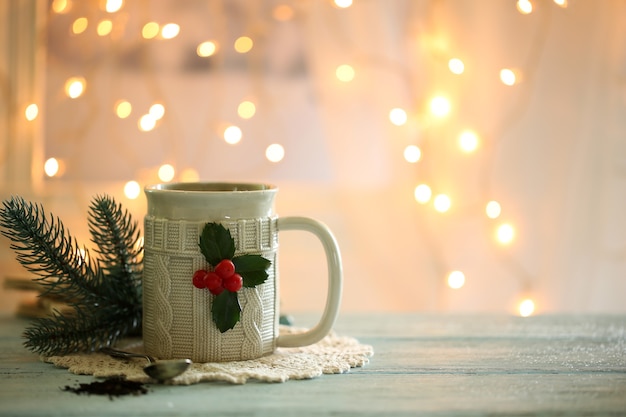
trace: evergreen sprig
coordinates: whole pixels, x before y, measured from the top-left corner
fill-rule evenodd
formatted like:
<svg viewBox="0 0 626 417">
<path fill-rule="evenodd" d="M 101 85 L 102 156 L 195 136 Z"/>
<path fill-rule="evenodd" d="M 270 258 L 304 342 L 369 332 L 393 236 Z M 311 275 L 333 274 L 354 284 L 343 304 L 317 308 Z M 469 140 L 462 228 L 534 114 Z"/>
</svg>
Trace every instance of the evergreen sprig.
<svg viewBox="0 0 626 417">
<path fill-rule="evenodd" d="M 112 344 L 119 338 L 138 329 L 141 324 L 142 307 L 141 303 L 142 247 L 138 244 L 140 237 L 136 223 L 132 221 L 130 214 L 109 196 L 96 196 L 90 206 L 88 222 L 92 241 L 97 248 L 93 251 L 100 257 L 93 260 L 86 248 L 81 251 L 77 241 L 69 235 L 59 218 L 45 213 L 42 205 L 27 202 L 19 196 L 4 201 L 0 213 L 1 233 L 12 241 L 10 246 L 16 253 L 16 260 L 36 276 L 35 280 L 43 284 L 42 296 L 50 296 L 65 302 L 73 308 L 72 314 L 63 314 L 56 311 L 49 317 L 37 319 L 24 333 L 25 345 L 29 350 L 46 355 L 56 355 L 79 351 L 88 351 Z"/>
</svg>

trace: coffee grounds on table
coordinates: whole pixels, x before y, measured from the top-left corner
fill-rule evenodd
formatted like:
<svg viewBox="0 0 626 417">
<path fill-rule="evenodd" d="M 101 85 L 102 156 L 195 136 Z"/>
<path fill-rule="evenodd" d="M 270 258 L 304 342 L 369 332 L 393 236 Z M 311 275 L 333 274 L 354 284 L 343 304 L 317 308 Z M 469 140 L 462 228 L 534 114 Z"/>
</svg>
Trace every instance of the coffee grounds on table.
<svg viewBox="0 0 626 417">
<path fill-rule="evenodd" d="M 121 396 L 128 395 L 134 395 L 136 396 L 146 394 L 148 391 L 142 383 L 134 381 L 130 381 L 123 378 L 111 378 L 101 381 L 96 381 L 89 383 L 82 383 L 77 387 L 66 386 L 61 390 L 72 392 L 77 394 L 98 395 L 108 395 L 110 399 Z"/>
</svg>

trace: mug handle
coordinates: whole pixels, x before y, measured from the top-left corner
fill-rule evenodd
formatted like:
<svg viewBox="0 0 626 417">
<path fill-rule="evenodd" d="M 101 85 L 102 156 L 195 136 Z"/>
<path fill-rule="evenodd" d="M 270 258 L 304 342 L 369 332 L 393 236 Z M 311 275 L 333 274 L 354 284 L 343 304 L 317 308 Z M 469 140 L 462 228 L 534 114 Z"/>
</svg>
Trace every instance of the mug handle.
<svg viewBox="0 0 626 417">
<path fill-rule="evenodd" d="M 303 333 L 297 334 L 290 334 L 280 335 L 277 339 L 277 347 L 296 347 L 310 345 L 317 342 L 326 336 L 332 328 L 338 314 L 341 299 L 342 289 L 342 265 L 339 248 L 334 237 L 328 228 L 320 222 L 306 217 L 279 217 L 277 220 L 277 227 L 278 231 L 289 230 L 304 230 L 312 233 L 322 242 L 326 256 L 328 268 L 328 290 L 325 309 L 319 322 L 316 326 Z"/>
</svg>

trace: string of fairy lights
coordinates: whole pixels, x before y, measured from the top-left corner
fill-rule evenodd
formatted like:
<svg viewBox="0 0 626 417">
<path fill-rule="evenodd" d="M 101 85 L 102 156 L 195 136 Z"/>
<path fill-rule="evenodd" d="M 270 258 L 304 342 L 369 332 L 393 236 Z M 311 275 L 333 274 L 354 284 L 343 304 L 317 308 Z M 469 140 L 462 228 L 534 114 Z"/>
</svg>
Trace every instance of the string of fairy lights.
<svg viewBox="0 0 626 417">
<path fill-rule="evenodd" d="M 120 119 L 135 118 L 138 131 L 148 132 L 158 128 L 167 111 L 163 102 L 156 102 L 146 109 L 137 108 L 129 99 L 120 99 L 114 104 L 113 115 Z M 125 8 L 124 0 L 107 0 L 99 3 L 105 17 L 95 22 L 84 16 L 78 17 L 71 23 L 70 32 L 72 36 L 79 36 L 95 26 L 96 34 L 101 37 L 109 36 L 116 28 L 116 15 Z M 503 208 L 499 200 L 484 201 L 484 215 L 490 220 L 496 222 L 494 238 L 499 245 L 510 245 L 516 239 L 516 226 L 510 222 L 501 220 Z M 431 205 L 437 213 L 447 213 L 454 203 L 452 196 L 444 192 L 436 192 L 426 181 L 415 185 L 414 198 L 417 204 L 425 206 Z M 255 48 L 255 40 L 248 36 L 241 36 L 230 46 L 211 39 L 200 42 L 196 50 L 198 57 L 208 58 L 217 54 L 225 48 L 232 48 L 236 53 L 245 54 Z M 171 22 L 163 24 L 151 21 L 145 23 L 138 35 L 145 41 L 155 41 L 172 39 L 180 35 L 181 25 Z M 163 182 L 199 180 L 199 173 L 193 169 L 187 168 L 178 172 L 177 167 L 169 163 L 163 163 L 157 170 L 158 179 Z M 458 133 L 457 141 L 458 151 L 470 155 L 481 151 L 481 135 L 472 129 L 464 129 Z M 453 107 L 452 100 L 443 93 L 429 99 L 426 111 L 434 118 L 444 121 Z M 80 99 L 89 89 L 89 80 L 84 76 L 72 76 L 65 81 L 64 91 L 68 100 Z M 222 129 L 222 138 L 228 145 L 236 145 L 242 141 L 244 134 L 240 126 L 229 124 Z M 513 86 L 521 82 L 524 72 L 514 68 L 502 68 L 499 74 L 500 82 L 507 86 Z M 62 159 L 51 156 L 44 163 L 44 174 L 51 177 L 62 176 L 66 167 Z M 418 164 L 427 156 L 417 144 L 409 144 L 404 148 L 403 156 L 407 164 Z M 411 116 L 409 110 L 401 107 L 389 109 L 388 120 L 393 126 L 405 126 Z M 335 67 L 336 79 L 344 83 L 353 82 L 358 68 L 348 63 Z M 265 148 L 265 158 L 272 163 L 279 163 L 286 157 L 285 148 L 279 143 L 273 143 Z M 454 291 L 465 286 L 466 277 L 463 271 L 455 270 L 448 273 L 446 279 L 447 286 Z M 243 120 L 254 118 L 258 103 L 244 99 L 237 107 L 237 114 Z M 466 64 L 462 59 L 452 56 L 447 60 L 447 69 L 454 75 L 462 77 L 466 70 Z M 294 17 L 294 9 L 285 3 L 274 7 L 272 18 L 279 20 L 288 20 Z M 49 12 L 60 15 L 68 13 L 73 7 L 72 0 L 52 0 Z M 123 193 L 129 199 L 136 199 L 142 194 L 139 181 L 131 180 L 124 185 Z M 518 313 L 522 316 L 532 315 L 535 309 L 535 301 L 530 297 L 519 300 Z M 28 121 L 34 121 L 39 115 L 39 103 L 29 103 L 23 114 Z M 520 14 L 531 14 L 535 5 L 531 0 L 518 0 L 515 5 Z M 347 9 L 353 6 L 353 0 L 334 0 L 328 4 L 341 9 Z M 567 7 L 567 0 L 553 0 L 555 4 L 563 8 Z"/>
</svg>

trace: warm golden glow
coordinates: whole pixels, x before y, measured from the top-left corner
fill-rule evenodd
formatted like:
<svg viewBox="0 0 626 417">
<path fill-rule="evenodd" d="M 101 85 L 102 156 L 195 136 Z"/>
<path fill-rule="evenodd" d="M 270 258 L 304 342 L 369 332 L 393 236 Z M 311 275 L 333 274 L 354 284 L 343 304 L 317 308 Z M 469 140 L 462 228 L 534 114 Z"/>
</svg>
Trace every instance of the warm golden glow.
<svg viewBox="0 0 626 417">
<path fill-rule="evenodd" d="M 82 33 L 87 29 L 88 25 L 88 19 L 85 17 L 80 17 L 75 20 L 72 25 L 72 31 L 74 34 L 78 34 Z"/>
<path fill-rule="evenodd" d="M 256 107 L 254 103 L 250 101 L 244 101 L 239 104 L 237 111 L 239 116 L 244 119 L 248 119 L 252 117 L 253 117 L 256 112 Z"/>
<path fill-rule="evenodd" d="M 148 113 L 142 116 L 141 117 L 138 122 L 138 126 L 140 130 L 145 132 L 153 130 L 156 126 L 157 121 L 154 117 L 154 116 Z"/>
<path fill-rule="evenodd" d="M 405 110 L 401 108 L 393 108 L 389 113 L 389 119 L 391 123 L 397 126 L 401 126 L 405 124 L 407 121 L 407 114 Z"/>
<path fill-rule="evenodd" d="M 459 75 L 463 73 L 465 68 L 464 65 L 463 61 L 457 58 L 453 58 L 449 60 L 448 65 L 449 70 L 453 73 Z"/>
<path fill-rule="evenodd" d="M 460 271 L 452 271 L 448 276 L 447 282 L 449 287 L 453 289 L 459 289 L 463 287 L 465 283 L 465 275 Z"/>
<path fill-rule="evenodd" d="M 499 226 L 497 230 L 496 236 L 499 243 L 504 244 L 508 244 L 512 242 L 515 236 L 515 231 L 512 225 L 506 223 Z"/>
<path fill-rule="evenodd" d="M 66 81 L 65 86 L 65 91 L 67 96 L 73 99 L 80 97 L 83 94 L 86 87 L 86 82 L 84 78 L 80 77 L 72 77 Z"/>
<path fill-rule="evenodd" d="M 114 13 L 118 11 L 122 8 L 123 4 L 123 0 L 107 0 L 105 8 L 106 12 L 110 13 Z"/>
<path fill-rule="evenodd" d="M 405 148 L 405 149 L 403 154 L 406 161 L 410 163 L 415 163 L 419 161 L 421 157 L 421 151 L 419 147 L 415 145 L 410 145 Z"/>
<path fill-rule="evenodd" d="M 241 53 L 246 53 L 250 51 L 253 47 L 253 42 L 251 38 L 246 36 L 242 36 L 237 39 L 234 44 L 234 48 L 236 52 Z"/>
<path fill-rule="evenodd" d="M 525 299 L 520 302 L 520 303 L 518 307 L 519 314 L 523 317 L 527 317 L 533 314 L 535 309 L 535 304 L 533 300 L 531 299 Z"/>
<path fill-rule="evenodd" d="M 474 132 L 470 130 L 464 130 L 459 136 L 458 141 L 460 149 L 464 152 L 470 153 L 476 150 L 479 142 L 478 135 Z"/>
<path fill-rule="evenodd" d="M 285 155 L 285 151 L 283 146 L 279 144 L 272 144 L 267 147 L 267 148 L 265 153 L 266 157 L 270 162 L 274 162 L 275 163 L 279 162 L 283 159 Z"/>
<path fill-rule="evenodd" d="M 417 202 L 421 204 L 424 204 L 430 201 L 432 194 L 431 188 L 426 184 L 421 184 L 417 186 L 416 187 L 414 191 L 414 197 Z"/>
<path fill-rule="evenodd" d="M 180 30 L 180 26 L 177 24 L 173 23 L 169 23 L 164 25 L 161 29 L 161 37 L 164 39 L 172 39 L 179 35 Z"/>
<path fill-rule="evenodd" d="M 51 158 L 47 159 L 44 164 L 44 170 L 45 174 L 49 177 L 53 177 L 57 175 L 59 172 L 60 166 L 59 161 L 55 158 Z"/>
<path fill-rule="evenodd" d="M 530 0 L 518 0 L 516 6 L 518 11 L 523 14 L 529 14 L 533 11 L 533 6 Z"/>
<path fill-rule="evenodd" d="M 444 117 L 448 115 L 451 109 L 451 103 L 446 97 L 442 96 L 437 96 L 432 98 L 430 104 L 430 110 L 433 115 L 437 117 Z"/>
<path fill-rule="evenodd" d="M 159 33 L 160 31 L 160 27 L 158 23 L 154 22 L 148 22 L 143 26 L 142 31 L 142 37 L 145 39 L 152 39 L 156 37 Z"/>
<path fill-rule="evenodd" d="M 496 201 L 491 201 L 487 202 L 486 209 L 486 216 L 492 219 L 495 219 L 499 217 L 501 213 L 501 208 L 500 204 Z"/>
<path fill-rule="evenodd" d="M 442 213 L 446 212 L 450 209 L 451 205 L 451 201 L 449 197 L 445 194 L 440 194 L 435 197 L 433 202 L 435 210 Z"/>
<path fill-rule="evenodd" d="M 71 7 L 71 3 L 67 0 L 54 0 L 52 3 L 51 7 L 53 11 L 54 12 L 60 14 L 67 13 Z"/>
<path fill-rule="evenodd" d="M 32 121 L 37 118 L 39 110 L 37 104 L 32 103 L 27 106 L 25 110 L 25 117 L 28 121 Z"/>
<path fill-rule="evenodd" d="M 141 193 L 141 188 L 138 182 L 134 181 L 129 181 L 125 184 L 124 189 L 124 195 L 129 199 L 133 200 L 138 198 Z"/>
<path fill-rule="evenodd" d="M 338 79 L 343 82 L 349 82 L 353 80 L 355 76 L 355 72 L 352 66 L 345 64 L 344 64 L 337 67 L 335 72 L 337 79 Z"/>
<path fill-rule="evenodd" d="M 169 182 L 173 180 L 175 176 L 175 170 L 173 166 L 169 164 L 164 164 L 159 167 L 158 172 L 158 176 L 160 181 L 165 182 Z"/>
<path fill-rule="evenodd" d="M 203 57 L 207 57 L 211 56 L 215 54 L 217 50 L 217 44 L 213 41 L 205 41 L 201 43 L 197 47 L 196 51 L 198 56 Z"/>
<path fill-rule="evenodd" d="M 282 21 L 288 21 L 294 18 L 294 11 L 292 7 L 288 5 L 284 4 L 276 6 L 273 10 L 272 15 L 273 16 L 275 20 Z"/>
<path fill-rule="evenodd" d="M 132 112 L 132 107 L 131 103 L 125 100 L 119 100 L 115 105 L 115 112 L 118 117 L 122 119 L 129 117 Z"/>
<path fill-rule="evenodd" d="M 506 85 L 510 86 L 514 85 L 517 81 L 517 74 L 512 70 L 507 68 L 500 70 L 500 78 L 502 83 Z"/>
<path fill-rule="evenodd" d="M 98 23 L 97 28 L 97 34 L 100 36 L 105 36 L 111 33 L 112 29 L 112 21 L 110 20 L 103 20 Z"/>
<path fill-rule="evenodd" d="M 568 0 L 554 0 L 554 3 L 559 6 L 563 8 L 566 8 L 568 5 Z"/>
<path fill-rule="evenodd" d="M 236 126 L 233 125 L 226 128 L 223 135 L 225 142 L 232 145 L 236 144 L 240 142 L 242 138 L 242 132 L 240 128 Z"/>
</svg>

